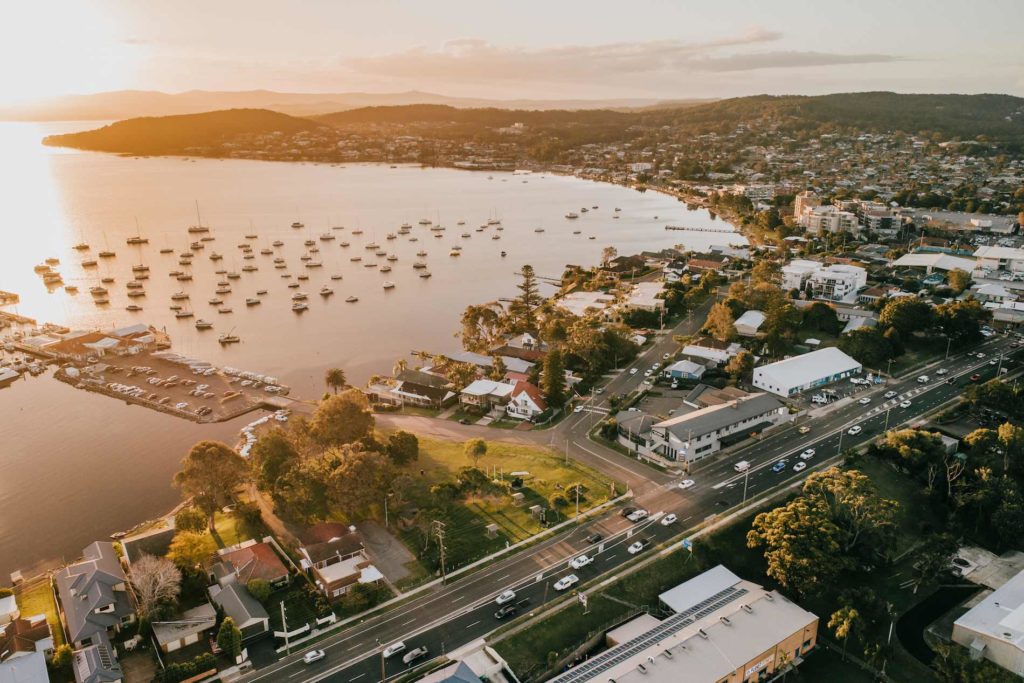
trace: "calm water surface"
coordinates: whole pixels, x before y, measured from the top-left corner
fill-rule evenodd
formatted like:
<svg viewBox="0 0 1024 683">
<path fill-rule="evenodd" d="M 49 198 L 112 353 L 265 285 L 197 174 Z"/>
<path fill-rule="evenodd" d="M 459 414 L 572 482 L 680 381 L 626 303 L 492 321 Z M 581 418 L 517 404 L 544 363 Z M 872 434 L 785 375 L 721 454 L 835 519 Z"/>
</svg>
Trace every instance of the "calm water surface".
<svg viewBox="0 0 1024 683">
<path fill-rule="evenodd" d="M 529 262 L 541 276 L 558 278 L 567 263 L 590 265 L 600 260 L 602 247 L 613 245 L 623 254 L 681 244 L 691 249 L 745 241 L 737 235 L 665 232 L 665 224 L 724 227 L 724 223 L 666 196 L 569 178 L 368 165 L 337 166 L 246 161 L 123 157 L 45 148 L 38 143 L 42 135 L 93 126 L 89 124 L 0 124 L 0 147 L 8 197 L 0 208 L 0 289 L 20 293 L 19 313 L 73 327 L 111 327 L 140 321 L 167 329 L 178 352 L 279 377 L 300 397 L 320 394 L 324 368 L 338 366 L 356 383 L 388 369 L 412 350 L 446 351 L 459 346 L 454 335 L 464 306 L 514 294 L 515 272 Z M 178 499 L 168 482 L 187 448 L 199 438 L 231 439 L 246 419 L 229 424 L 200 426 L 75 390 L 44 376 L 17 382 L 0 396 L 0 574 L 79 554 L 84 544 L 169 509 Z M 47 288 L 31 268 L 48 257 L 59 257 L 65 283 L 79 286 L 78 295 Z M 196 221 L 195 202 L 216 241 L 207 242 L 188 268 L 178 264 L 179 256 L 197 236 L 185 232 Z M 221 314 L 207 301 L 215 295 L 218 268 L 241 273 L 230 294 L 220 295 L 233 313 Z M 143 299 L 129 300 L 126 287 L 136 263 L 151 268 Z M 305 274 L 300 290 L 309 293 L 309 311 L 293 314 L 288 283 Z M 175 319 L 170 295 L 187 291 L 195 319 Z M 107 306 L 96 306 L 87 290 L 103 277 L 113 277 Z M 306 269 L 301 259 L 308 239 L 315 240 L 322 268 Z M 422 248 L 432 278 L 422 280 L 412 266 Z M 232 330 L 243 343 L 221 349 L 216 336 Z M 440 238 L 418 222 L 422 217 L 447 227 Z M 373 241 L 399 260 L 390 262 L 364 247 Z M 501 219 L 504 231 L 475 229 L 493 216 Z M 124 240 L 136 234 L 136 223 L 149 244 L 129 247 Z M 244 261 L 239 243 L 252 242 L 256 258 Z M 174 269 L 193 273 L 189 283 L 167 276 Z M 195 317 L 214 322 L 214 330 L 196 331 Z M 244 305 L 260 289 L 268 290 L 259 306 Z M 572 222 L 563 214 L 598 205 Z M 326 300 L 317 293 L 325 283 L 336 292 Z M 410 235 L 396 235 L 401 223 L 413 224 Z M 116 259 L 98 259 L 102 249 L 116 251 Z M 77 253 L 72 246 L 84 240 L 91 251 Z M 274 269 L 273 258 L 285 258 L 287 269 Z M 88 257 L 100 261 L 95 269 L 80 265 Z M 143 306 L 143 312 L 124 311 L 129 302 Z M 448 255 L 456 244 L 462 247 L 460 257 Z M 247 263 L 259 267 L 257 272 L 241 272 Z M 224 257 L 216 263 L 208 258 L 214 250 Z"/>
</svg>

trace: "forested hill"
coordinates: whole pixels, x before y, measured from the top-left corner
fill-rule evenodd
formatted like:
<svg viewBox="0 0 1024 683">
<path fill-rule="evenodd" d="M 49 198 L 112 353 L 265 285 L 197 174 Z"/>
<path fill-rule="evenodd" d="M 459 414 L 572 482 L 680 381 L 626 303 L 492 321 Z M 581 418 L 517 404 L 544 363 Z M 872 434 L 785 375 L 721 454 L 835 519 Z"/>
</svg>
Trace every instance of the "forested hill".
<svg viewBox="0 0 1024 683">
<path fill-rule="evenodd" d="M 606 110 L 525 110 L 490 108 L 465 109 L 444 105 L 369 106 L 315 117 L 319 121 L 334 126 L 377 124 L 412 124 L 429 123 L 467 124 L 490 127 L 511 125 L 519 122 L 529 126 L 585 125 L 630 125 L 638 119 L 635 114 Z"/>
<path fill-rule="evenodd" d="M 44 144 L 97 151 L 151 155 L 170 155 L 187 153 L 190 148 L 215 149 L 240 137 L 278 132 L 289 134 L 320 129 L 322 125 L 313 121 L 263 109 L 231 109 L 204 113 L 158 117 L 147 117 L 124 120 L 90 131 L 50 136 L 44 139 Z"/>
</svg>

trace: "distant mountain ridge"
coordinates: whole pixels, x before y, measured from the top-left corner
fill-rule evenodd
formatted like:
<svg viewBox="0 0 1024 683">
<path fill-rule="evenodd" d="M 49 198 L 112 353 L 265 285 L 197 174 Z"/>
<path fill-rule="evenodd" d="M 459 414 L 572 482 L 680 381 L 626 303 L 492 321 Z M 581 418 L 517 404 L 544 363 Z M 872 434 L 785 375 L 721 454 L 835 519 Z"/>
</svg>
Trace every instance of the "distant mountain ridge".
<svg viewBox="0 0 1024 683">
<path fill-rule="evenodd" d="M 648 107 L 678 107 L 710 101 L 695 99 L 663 100 L 655 98 L 581 99 L 548 100 L 540 99 L 503 100 L 499 99 L 454 97 L 417 91 L 393 93 L 285 93 L 263 90 L 226 92 L 197 90 L 178 93 L 128 90 L 54 98 L 21 105 L 0 107 L 0 120 L 46 121 L 67 120 L 119 120 L 138 117 L 192 114 L 225 109 L 267 109 L 296 116 L 312 116 L 365 107 L 422 104 L 446 105 L 459 108 L 492 108 L 538 110 L 630 109 Z"/>
</svg>

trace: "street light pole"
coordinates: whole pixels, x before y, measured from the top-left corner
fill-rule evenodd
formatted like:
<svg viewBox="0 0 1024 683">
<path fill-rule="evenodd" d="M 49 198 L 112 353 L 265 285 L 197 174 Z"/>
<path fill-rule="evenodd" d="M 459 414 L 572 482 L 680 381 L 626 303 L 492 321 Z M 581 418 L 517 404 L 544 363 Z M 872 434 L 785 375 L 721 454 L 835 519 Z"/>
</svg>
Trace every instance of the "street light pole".
<svg viewBox="0 0 1024 683">
<path fill-rule="evenodd" d="M 750 467 L 748 466 L 744 473 L 744 480 L 743 503 L 744 505 L 747 497 L 748 486 L 748 482 Z"/>
<path fill-rule="evenodd" d="M 947 359 L 948 361 L 951 346 L 951 342 L 952 340 L 950 336 L 947 336 L 947 347 L 945 355 L 945 359 Z"/>
<path fill-rule="evenodd" d="M 385 683 L 386 679 L 385 661 L 384 654 L 384 649 L 382 644 L 379 638 L 376 639 L 377 644 L 380 649 L 381 677 L 381 683 Z"/>
<path fill-rule="evenodd" d="M 888 427 L 891 409 L 890 407 L 886 412 L 885 427 L 884 426 L 883 432 L 888 431 Z"/>
<path fill-rule="evenodd" d="M 839 434 L 839 440 L 837 450 L 837 455 L 841 454 L 842 450 L 843 429 L 840 429 Z"/>
</svg>

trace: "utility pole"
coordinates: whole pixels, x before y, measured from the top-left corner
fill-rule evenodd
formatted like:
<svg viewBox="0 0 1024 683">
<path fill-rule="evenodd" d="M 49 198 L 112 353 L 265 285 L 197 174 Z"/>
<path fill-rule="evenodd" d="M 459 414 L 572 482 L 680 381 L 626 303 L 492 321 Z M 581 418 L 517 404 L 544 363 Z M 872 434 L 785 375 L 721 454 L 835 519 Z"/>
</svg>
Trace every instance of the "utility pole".
<svg viewBox="0 0 1024 683">
<path fill-rule="evenodd" d="M 579 505 L 580 490 L 581 486 L 579 482 L 577 482 L 575 487 L 576 491 L 576 519 L 577 525 L 579 522 L 579 518 L 580 514 Z"/>
<path fill-rule="evenodd" d="M 445 555 L 446 551 L 444 538 L 445 536 L 445 523 L 435 519 L 432 523 L 432 531 L 436 537 L 439 549 L 439 555 L 440 567 L 442 575 L 442 584 L 446 583 L 446 574 Z"/>
<path fill-rule="evenodd" d="M 951 341 L 952 341 L 951 337 L 947 335 L 947 346 L 945 355 L 945 359 L 947 359 L 948 360 L 950 352 L 951 345 Z"/>
<path fill-rule="evenodd" d="M 744 473 L 744 484 L 743 499 L 743 503 L 745 503 L 747 497 L 748 487 L 748 482 L 750 467 L 748 466 Z"/>
<path fill-rule="evenodd" d="M 839 440 L 837 450 L 837 455 L 842 453 L 842 441 L 843 437 L 844 429 L 840 429 L 839 434 Z"/>
<path fill-rule="evenodd" d="M 385 683 L 386 679 L 385 661 L 384 654 L 384 648 L 381 641 L 378 637 L 376 640 L 378 647 L 380 650 L 381 676 L 381 683 Z"/>
<path fill-rule="evenodd" d="M 569 439 L 566 439 L 565 456 L 565 465 L 568 466 L 569 462 Z"/>
<path fill-rule="evenodd" d="M 282 627 L 284 633 L 286 648 L 286 655 L 290 653 L 290 649 L 288 629 L 286 624 L 285 601 L 280 602 L 281 613 Z"/>
</svg>

